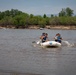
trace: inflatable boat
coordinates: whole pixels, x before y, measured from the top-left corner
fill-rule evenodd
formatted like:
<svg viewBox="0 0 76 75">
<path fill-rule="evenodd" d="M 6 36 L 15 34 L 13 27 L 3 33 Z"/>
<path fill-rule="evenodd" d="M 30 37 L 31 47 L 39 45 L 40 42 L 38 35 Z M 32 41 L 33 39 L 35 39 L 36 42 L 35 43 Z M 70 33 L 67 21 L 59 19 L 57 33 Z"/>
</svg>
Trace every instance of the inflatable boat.
<svg viewBox="0 0 76 75">
<path fill-rule="evenodd" d="M 40 46 L 49 47 L 61 47 L 61 43 L 54 41 L 49 41 L 42 43 L 39 41 L 36 43 L 42 45 Z"/>
</svg>

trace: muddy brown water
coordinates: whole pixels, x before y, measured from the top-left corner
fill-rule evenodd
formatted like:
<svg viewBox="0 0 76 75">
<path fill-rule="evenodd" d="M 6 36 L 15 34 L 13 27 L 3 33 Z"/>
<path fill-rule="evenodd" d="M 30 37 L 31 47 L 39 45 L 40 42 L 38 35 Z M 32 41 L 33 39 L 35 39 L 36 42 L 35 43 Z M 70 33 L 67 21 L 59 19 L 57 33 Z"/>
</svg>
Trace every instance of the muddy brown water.
<svg viewBox="0 0 76 75">
<path fill-rule="evenodd" d="M 28 29 L 0 29 L 0 75 L 75 75 L 76 73 L 76 30 L 52 30 L 46 29 L 42 30 Z M 62 35 L 63 39 L 67 41 L 71 44 L 74 44 L 74 46 L 70 46 L 64 45 L 62 47 L 58 48 L 43 48 L 31 42 L 39 40 L 39 36 L 44 32 L 47 32 L 49 36 L 50 41 L 51 40 L 55 40 L 53 39 L 56 33 L 60 33 Z"/>
</svg>

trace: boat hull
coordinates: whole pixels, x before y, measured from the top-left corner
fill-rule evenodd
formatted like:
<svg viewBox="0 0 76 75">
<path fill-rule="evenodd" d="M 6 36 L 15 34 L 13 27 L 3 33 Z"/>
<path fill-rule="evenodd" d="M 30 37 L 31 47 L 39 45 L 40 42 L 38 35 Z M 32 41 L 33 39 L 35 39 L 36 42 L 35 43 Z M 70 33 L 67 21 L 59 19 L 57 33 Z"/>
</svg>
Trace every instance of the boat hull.
<svg viewBox="0 0 76 75">
<path fill-rule="evenodd" d="M 41 46 L 48 47 L 61 47 L 61 43 L 53 41 L 46 41 L 48 42 L 40 43 Z"/>
</svg>

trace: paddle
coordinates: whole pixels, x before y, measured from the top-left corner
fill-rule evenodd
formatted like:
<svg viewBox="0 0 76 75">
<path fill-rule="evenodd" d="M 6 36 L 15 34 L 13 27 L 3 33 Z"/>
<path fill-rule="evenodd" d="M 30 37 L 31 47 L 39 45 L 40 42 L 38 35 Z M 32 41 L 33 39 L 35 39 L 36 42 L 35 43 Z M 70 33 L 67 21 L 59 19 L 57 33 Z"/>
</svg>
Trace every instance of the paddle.
<svg viewBox="0 0 76 75">
<path fill-rule="evenodd" d="M 38 39 L 37 44 L 40 44 L 41 42 L 41 40 L 39 40 Z"/>
<path fill-rule="evenodd" d="M 39 41 L 33 41 L 32 43 L 40 44 L 41 42 L 41 40 L 37 40 Z"/>
</svg>

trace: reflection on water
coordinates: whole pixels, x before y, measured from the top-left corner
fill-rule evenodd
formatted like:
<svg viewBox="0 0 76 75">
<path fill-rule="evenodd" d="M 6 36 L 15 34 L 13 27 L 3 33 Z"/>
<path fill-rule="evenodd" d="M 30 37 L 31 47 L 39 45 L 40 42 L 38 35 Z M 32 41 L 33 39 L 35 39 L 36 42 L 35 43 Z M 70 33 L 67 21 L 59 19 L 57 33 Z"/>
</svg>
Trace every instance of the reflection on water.
<svg viewBox="0 0 76 75">
<path fill-rule="evenodd" d="M 75 75 L 76 73 L 76 47 L 75 47 L 76 40 L 75 36 L 76 38 L 76 31 L 74 30 L 46 30 L 48 29 L 40 30 L 31 30 L 27 29 L 27 30 L 14 29 L 2 30 L 1 28 L 0 33 L 0 74 L 7 75 L 13 74 L 14 75 Z M 53 40 L 52 38 L 54 37 L 57 32 L 61 33 L 63 38 L 64 38 L 70 43 L 74 44 L 75 46 L 73 47 L 67 47 L 66 45 L 59 48 L 43 48 L 37 45 L 32 43 L 32 41 L 34 41 L 39 40 L 39 36 L 40 36 L 42 32 L 47 32 L 49 35 L 49 39 Z"/>
</svg>

